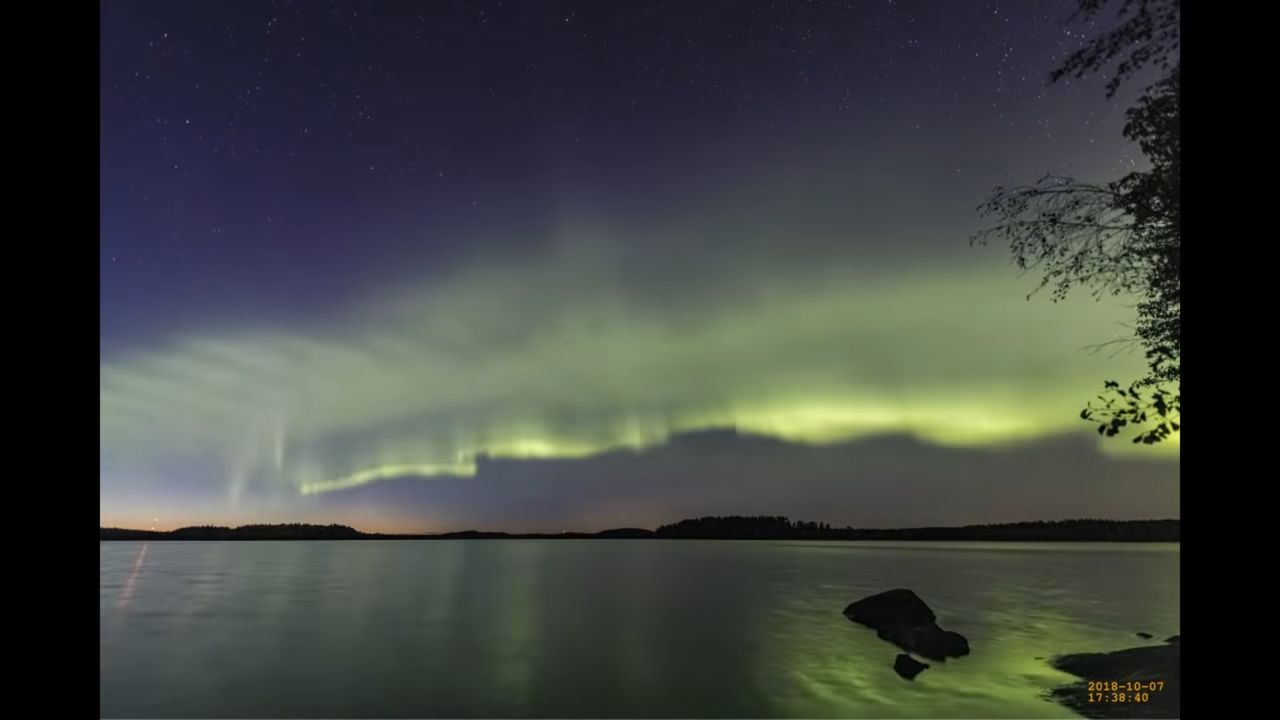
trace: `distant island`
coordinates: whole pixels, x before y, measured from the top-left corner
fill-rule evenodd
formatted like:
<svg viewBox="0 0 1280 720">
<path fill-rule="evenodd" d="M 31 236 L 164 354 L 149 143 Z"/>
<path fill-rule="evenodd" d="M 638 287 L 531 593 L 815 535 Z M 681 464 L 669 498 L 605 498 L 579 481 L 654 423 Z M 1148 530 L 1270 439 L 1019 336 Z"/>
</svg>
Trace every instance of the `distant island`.
<svg viewBox="0 0 1280 720">
<path fill-rule="evenodd" d="M 344 525 L 283 524 L 247 525 L 237 527 L 205 526 L 184 527 L 170 531 L 155 531 L 100 527 L 100 541 L 130 540 L 201 541 L 231 540 L 429 540 L 476 539 L 679 539 L 889 541 L 1016 541 L 1063 542 L 1180 542 L 1180 519 L 1132 520 L 1082 519 L 941 527 L 903 528 L 898 529 L 838 528 L 824 523 L 793 521 L 783 516 L 706 516 L 661 526 L 654 530 L 638 528 L 619 528 L 590 533 L 575 532 L 553 533 L 513 533 L 473 530 L 432 534 L 398 534 L 366 533 Z"/>
</svg>

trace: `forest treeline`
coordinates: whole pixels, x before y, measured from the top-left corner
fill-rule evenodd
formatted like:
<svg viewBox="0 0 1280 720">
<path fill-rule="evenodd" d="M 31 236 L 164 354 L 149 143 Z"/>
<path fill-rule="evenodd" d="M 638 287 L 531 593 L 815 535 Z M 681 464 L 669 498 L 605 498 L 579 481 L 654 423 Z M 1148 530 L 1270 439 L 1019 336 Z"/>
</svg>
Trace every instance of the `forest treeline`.
<svg viewBox="0 0 1280 720">
<path fill-rule="evenodd" d="M 234 528 L 218 526 L 196 526 L 164 531 L 100 528 L 100 540 L 354 540 L 419 539 L 680 539 L 904 541 L 1078 541 L 1125 542 L 1180 542 L 1180 521 L 1176 519 L 1142 520 L 1083 519 L 942 527 L 902 528 L 898 529 L 834 527 L 826 523 L 791 520 L 784 516 L 736 516 L 709 516 L 683 520 L 651 530 L 639 528 L 620 528 L 591 533 L 510 533 L 490 531 L 466 531 L 435 534 L 392 534 L 364 533 L 346 525 L 274 524 L 247 525 Z"/>
</svg>

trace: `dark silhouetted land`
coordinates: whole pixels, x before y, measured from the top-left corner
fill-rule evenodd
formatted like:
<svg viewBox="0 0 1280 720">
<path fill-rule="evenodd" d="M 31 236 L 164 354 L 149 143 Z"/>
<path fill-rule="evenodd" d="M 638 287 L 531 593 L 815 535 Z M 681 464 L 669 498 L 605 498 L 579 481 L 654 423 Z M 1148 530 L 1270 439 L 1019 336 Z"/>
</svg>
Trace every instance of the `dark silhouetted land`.
<svg viewBox="0 0 1280 720">
<path fill-rule="evenodd" d="M 277 524 L 231 527 L 209 526 L 185 527 L 170 531 L 153 531 L 100 527 L 100 540 L 318 540 L 461 539 L 695 539 L 884 541 L 1010 541 L 1069 542 L 1180 542 L 1180 520 L 1097 520 L 1091 519 L 1025 522 L 1002 524 L 891 529 L 837 528 L 823 523 L 792 521 L 782 516 L 708 516 L 661 526 L 655 530 L 636 528 L 620 528 L 591 533 L 511 533 L 474 530 L 433 534 L 392 534 L 366 533 L 344 525 Z"/>
<path fill-rule="evenodd" d="M 1089 653 L 1063 656 L 1054 659 L 1052 664 L 1058 669 L 1082 678 L 1081 682 L 1055 689 L 1051 694 L 1054 699 L 1088 718 L 1180 718 L 1180 636 L 1174 636 L 1161 645 L 1139 647 L 1106 653 Z M 1117 682 L 1118 689 L 1098 692 L 1089 686 L 1089 681 Z"/>
</svg>

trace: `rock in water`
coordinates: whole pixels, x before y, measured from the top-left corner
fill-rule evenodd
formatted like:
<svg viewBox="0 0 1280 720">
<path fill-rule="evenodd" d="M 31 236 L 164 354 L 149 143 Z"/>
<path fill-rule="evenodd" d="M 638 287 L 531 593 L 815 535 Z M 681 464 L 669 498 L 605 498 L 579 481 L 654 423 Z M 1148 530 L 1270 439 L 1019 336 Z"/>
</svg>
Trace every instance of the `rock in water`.
<svg viewBox="0 0 1280 720">
<path fill-rule="evenodd" d="M 890 625 L 900 625 L 913 626 L 933 624 L 937 617 L 923 600 L 909 589 L 894 589 L 864 598 L 847 606 L 843 613 L 851 620 L 875 629 Z"/>
<path fill-rule="evenodd" d="M 846 607 L 844 614 L 851 620 L 876 630 L 879 637 L 905 650 L 933 660 L 942 661 L 949 657 L 958 657 L 969 654 L 968 640 L 958 633 L 943 630 L 936 623 L 936 615 L 915 593 L 907 589 L 894 589 L 858 600 Z"/>
<path fill-rule="evenodd" d="M 903 653 L 896 656 L 893 669 L 902 677 L 911 681 L 924 670 L 930 667 L 928 664 L 922 663 L 916 660 L 907 654 Z"/>
<path fill-rule="evenodd" d="M 1136 636 L 1143 639 L 1150 639 L 1154 636 L 1152 634 L 1145 632 L 1136 632 Z"/>
<path fill-rule="evenodd" d="M 959 657 L 969 654 L 968 640 L 958 633 L 943 630 L 935 624 L 921 626 L 912 626 L 890 625 L 877 630 L 878 637 L 894 644 L 903 649 L 934 660 L 943 661 L 949 657 Z"/>
</svg>

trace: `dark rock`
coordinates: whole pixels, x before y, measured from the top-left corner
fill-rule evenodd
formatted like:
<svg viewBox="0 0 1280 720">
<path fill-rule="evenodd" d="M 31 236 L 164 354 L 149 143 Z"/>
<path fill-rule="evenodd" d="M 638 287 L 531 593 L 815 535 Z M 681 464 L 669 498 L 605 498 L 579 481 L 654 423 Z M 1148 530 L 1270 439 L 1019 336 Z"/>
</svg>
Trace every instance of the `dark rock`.
<svg viewBox="0 0 1280 720">
<path fill-rule="evenodd" d="M 896 656 L 893 668 L 901 677 L 912 681 L 917 675 L 930 667 L 929 665 L 918 661 L 907 654 L 903 653 Z"/>
<path fill-rule="evenodd" d="M 1130 680 L 1145 679 L 1149 676 L 1158 679 L 1157 674 L 1174 675 L 1179 673 L 1180 648 L 1178 643 L 1168 645 L 1146 646 L 1105 653 L 1087 653 L 1062 656 L 1054 659 L 1053 665 L 1064 672 L 1091 679 L 1110 678 L 1118 680 Z"/>
<path fill-rule="evenodd" d="M 1169 643 L 1178 643 L 1180 640 L 1180 635 L 1173 635 L 1165 640 L 1164 642 Z"/>
<path fill-rule="evenodd" d="M 1144 632 L 1136 632 L 1136 636 L 1143 639 L 1150 639 L 1154 636 L 1152 634 Z"/>
<path fill-rule="evenodd" d="M 872 628 L 878 628 L 889 625 L 927 625 L 935 622 L 936 616 L 924 601 L 909 589 L 894 589 L 858 600 L 846 607 L 844 613 L 849 619 Z"/>
<path fill-rule="evenodd" d="M 970 650 L 967 638 L 955 631 L 944 631 L 942 638 L 942 646 L 946 654 L 951 657 L 959 657 L 968 655 Z"/>
<path fill-rule="evenodd" d="M 1054 659 L 1052 663 L 1058 669 L 1084 679 L 1082 682 L 1054 689 L 1051 694 L 1053 699 L 1087 717 L 1127 717 L 1180 718 L 1180 642 L 1168 644 L 1133 648 L 1109 653 L 1090 653 L 1064 656 Z M 1163 683 L 1162 689 L 1147 692 L 1147 702 L 1104 703 L 1089 703 L 1088 680 L 1114 680 L 1120 682 L 1148 683 L 1155 681 Z"/>
<path fill-rule="evenodd" d="M 958 633 L 943 630 L 935 624 L 915 626 L 890 625 L 877 630 L 878 637 L 894 644 L 904 650 L 938 661 L 944 661 L 949 657 L 959 657 L 969 654 L 968 640 Z"/>
<path fill-rule="evenodd" d="M 876 630 L 878 637 L 895 645 L 901 649 L 937 661 L 944 661 L 949 657 L 958 657 L 970 654 L 969 646 L 966 638 L 958 633 L 944 630 L 936 624 L 936 615 L 913 591 L 905 589 L 895 589 L 864 598 L 849 605 L 843 612 L 849 619 Z"/>
</svg>

